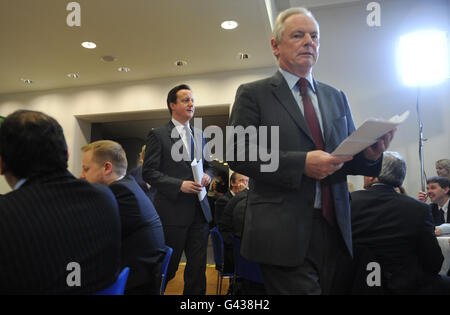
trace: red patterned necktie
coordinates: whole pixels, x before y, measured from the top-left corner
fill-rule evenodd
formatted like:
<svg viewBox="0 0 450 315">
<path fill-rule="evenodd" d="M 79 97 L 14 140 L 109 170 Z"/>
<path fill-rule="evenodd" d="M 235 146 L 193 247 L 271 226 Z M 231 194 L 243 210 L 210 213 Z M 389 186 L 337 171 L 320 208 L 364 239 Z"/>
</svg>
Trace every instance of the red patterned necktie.
<svg viewBox="0 0 450 315">
<path fill-rule="evenodd" d="M 307 122 L 315 143 L 316 149 L 325 151 L 325 148 L 323 138 L 318 119 L 311 100 L 308 93 L 308 87 L 309 83 L 305 78 L 301 78 L 298 82 L 302 99 L 304 110 L 304 115 Z M 323 180 L 321 182 L 321 189 L 322 213 L 324 217 L 330 225 L 334 225 L 334 207 L 330 184 Z"/>
</svg>

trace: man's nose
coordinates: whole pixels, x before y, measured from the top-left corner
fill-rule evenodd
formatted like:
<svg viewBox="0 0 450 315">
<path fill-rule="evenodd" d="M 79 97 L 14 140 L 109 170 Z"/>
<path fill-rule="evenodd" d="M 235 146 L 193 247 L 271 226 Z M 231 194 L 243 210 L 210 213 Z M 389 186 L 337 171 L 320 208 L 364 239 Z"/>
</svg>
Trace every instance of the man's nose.
<svg viewBox="0 0 450 315">
<path fill-rule="evenodd" d="M 308 33 L 307 32 L 304 36 L 304 45 L 312 45 L 314 42 L 310 34 Z"/>
</svg>

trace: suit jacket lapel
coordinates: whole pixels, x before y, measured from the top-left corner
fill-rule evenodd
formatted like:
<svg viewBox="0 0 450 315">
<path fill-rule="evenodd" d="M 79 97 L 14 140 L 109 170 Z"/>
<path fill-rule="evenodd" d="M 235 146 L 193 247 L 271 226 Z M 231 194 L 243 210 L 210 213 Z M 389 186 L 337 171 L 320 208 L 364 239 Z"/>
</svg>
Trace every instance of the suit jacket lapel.
<svg viewBox="0 0 450 315">
<path fill-rule="evenodd" d="M 307 125 L 307 123 L 296 101 L 292 95 L 292 93 L 284 78 L 278 70 L 272 78 L 273 92 L 275 96 L 282 105 L 288 112 L 298 126 L 311 140 L 314 144 L 314 141 Z"/>
</svg>

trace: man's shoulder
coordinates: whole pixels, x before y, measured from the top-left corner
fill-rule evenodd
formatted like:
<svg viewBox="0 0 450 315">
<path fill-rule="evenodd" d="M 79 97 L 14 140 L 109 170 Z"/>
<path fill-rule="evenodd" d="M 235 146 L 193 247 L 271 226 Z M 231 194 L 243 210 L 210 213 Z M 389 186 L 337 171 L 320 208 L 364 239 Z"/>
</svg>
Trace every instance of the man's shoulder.
<svg viewBox="0 0 450 315">
<path fill-rule="evenodd" d="M 170 122 L 167 123 L 159 127 L 153 129 L 148 132 L 148 135 L 154 135 L 159 137 L 163 135 L 167 134 L 167 131 L 172 129 L 174 127 L 172 123 Z"/>
<path fill-rule="evenodd" d="M 342 90 L 328 84 L 324 83 L 320 81 L 314 80 L 316 88 L 317 89 L 327 94 L 339 94 L 343 93 Z"/>
<path fill-rule="evenodd" d="M 92 206 L 93 204 L 102 205 L 106 207 L 115 208 L 117 204 L 114 196 L 107 186 L 99 184 L 91 184 L 84 180 L 75 178 L 70 173 L 70 176 L 59 177 L 52 180 L 31 180 L 18 189 L 5 194 L 0 200 L 0 208 L 5 209 L 13 209 L 26 212 L 32 209 L 45 209 L 49 211 L 54 208 L 65 207 L 71 204 L 72 207 L 77 207 L 81 208 L 87 205 Z"/>
</svg>

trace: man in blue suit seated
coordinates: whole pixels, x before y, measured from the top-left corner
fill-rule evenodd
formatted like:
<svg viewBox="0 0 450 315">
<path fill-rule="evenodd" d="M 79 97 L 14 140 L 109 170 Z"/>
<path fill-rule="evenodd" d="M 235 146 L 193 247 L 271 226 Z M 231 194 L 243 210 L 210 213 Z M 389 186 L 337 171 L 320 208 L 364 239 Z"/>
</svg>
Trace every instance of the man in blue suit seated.
<svg viewBox="0 0 450 315">
<path fill-rule="evenodd" d="M 160 268 L 164 253 L 165 241 L 161 221 L 152 203 L 131 175 L 126 176 L 127 162 L 126 155 L 120 144 L 109 140 L 103 140 L 94 142 L 82 147 L 83 154 L 82 163 L 82 172 L 80 177 L 92 183 L 101 183 L 109 186 L 118 201 L 122 232 L 122 242 L 121 267 L 130 267 L 130 273 L 127 283 L 125 294 L 158 294 L 160 283 Z"/>
<path fill-rule="evenodd" d="M 92 185 L 82 180 L 76 179 L 67 169 L 68 151 L 62 128 L 55 119 L 41 112 L 21 110 L 13 113 L 4 120 L 0 129 L 0 171 L 13 190 L 0 198 L 0 294 L 90 294 L 103 290 L 115 282 L 120 271 L 120 222 L 117 203 L 111 191 L 102 185 Z"/>
</svg>

